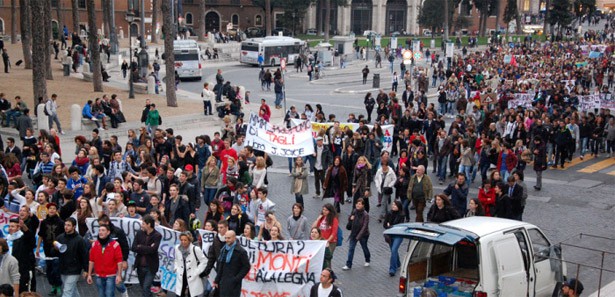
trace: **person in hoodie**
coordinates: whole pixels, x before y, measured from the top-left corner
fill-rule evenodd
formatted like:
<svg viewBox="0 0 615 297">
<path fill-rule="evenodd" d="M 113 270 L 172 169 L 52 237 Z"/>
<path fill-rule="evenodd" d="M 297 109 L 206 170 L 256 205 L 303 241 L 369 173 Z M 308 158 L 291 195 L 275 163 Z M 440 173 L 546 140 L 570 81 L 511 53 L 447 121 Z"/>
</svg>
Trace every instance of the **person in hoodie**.
<svg viewBox="0 0 615 297">
<path fill-rule="evenodd" d="M 59 254 L 59 269 L 63 284 L 62 290 L 63 294 L 62 295 L 80 297 L 77 287 L 77 283 L 82 273 L 86 272 L 88 268 L 88 249 L 85 241 L 75 230 L 77 223 L 75 219 L 69 216 L 64 223 L 64 233 L 57 237 L 57 242 L 66 246 L 66 251 Z"/>
<path fill-rule="evenodd" d="M 62 282 L 59 269 L 59 261 L 58 257 L 60 253 L 53 245 L 54 241 L 56 241 L 58 236 L 64 232 L 64 223 L 57 213 L 57 204 L 53 203 L 48 203 L 47 205 L 48 213 L 46 218 L 41 222 L 38 234 L 38 241 L 36 251 L 37 258 L 40 258 L 40 252 L 41 244 L 43 244 L 45 255 L 48 259 L 46 262 L 46 272 L 49 283 L 52 287 L 52 289 L 49 295 L 54 296 L 60 293 Z"/>
</svg>

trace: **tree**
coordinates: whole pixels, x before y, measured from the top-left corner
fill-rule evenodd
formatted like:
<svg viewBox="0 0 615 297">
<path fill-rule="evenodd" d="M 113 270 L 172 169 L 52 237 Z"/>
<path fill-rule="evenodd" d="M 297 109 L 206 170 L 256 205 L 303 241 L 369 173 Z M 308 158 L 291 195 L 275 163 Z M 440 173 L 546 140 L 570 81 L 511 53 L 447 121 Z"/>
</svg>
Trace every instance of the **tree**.
<svg viewBox="0 0 615 297">
<path fill-rule="evenodd" d="M 16 44 L 17 42 L 17 13 L 16 0 L 11 0 L 11 44 Z"/>
<path fill-rule="evenodd" d="M 102 16 L 103 20 L 102 24 L 103 30 L 105 34 L 103 35 L 109 36 L 110 30 L 110 14 L 111 14 L 110 10 L 109 5 L 111 1 L 109 0 L 101 0 Z"/>
<path fill-rule="evenodd" d="M 175 88 L 175 68 L 174 70 L 175 59 L 173 51 L 173 42 L 176 38 L 176 28 L 173 22 L 173 16 L 171 12 L 171 1 L 163 1 L 162 4 L 163 28 L 162 26 L 164 37 L 164 51 L 166 75 L 165 79 L 166 88 L 167 106 L 174 107 L 178 107 Z"/>
<path fill-rule="evenodd" d="M 160 9 L 159 6 L 159 0 L 152 0 L 152 11 L 153 9 L 152 18 L 151 43 L 154 44 L 158 43 L 158 36 L 156 31 L 156 27 L 158 22 L 158 13 Z M 201 1 L 203 5 L 205 1 Z M 202 21 L 204 22 L 204 15 Z"/>
<path fill-rule="evenodd" d="M 45 54 L 47 39 L 45 29 L 46 26 L 44 13 L 45 7 L 45 0 L 31 0 L 30 3 L 32 17 L 31 18 L 32 46 L 32 65 L 33 95 L 34 107 L 38 106 L 38 98 L 47 99 L 46 68 Z"/>
<path fill-rule="evenodd" d="M 549 14 L 548 21 L 551 26 L 552 33 L 557 25 L 558 27 L 560 34 L 564 27 L 570 25 L 574 17 L 570 10 L 570 4 L 569 0 L 558 0 L 552 2 L 552 7 Z"/>
<path fill-rule="evenodd" d="M 80 31 L 79 22 L 79 15 L 78 0 L 72 0 L 71 4 L 72 8 L 73 31 L 74 32 L 79 35 Z"/>
<path fill-rule="evenodd" d="M 436 31 L 438 31 L 444 28 L 444 14 L 440 12 L 442 8 L 442 4 L 441 0 L 425 0 L 419 12 L 418 21 L 419 25 L 423 27 L 430 28 L 434 35 Z M 447 23 L 452 25 L 453 21 L 453 14 L 455 9 L 449 9 L 448 12 L 449 17 Z M 457 0 L 448 0 L 449 3 L 448 8 L 454 8 L 461 2 Z"/>
<path fill-rule="evenodd" d="M 271 6 L 271 0 L 265 0 L 265 12 L 266 32 L 266 36 L 271 36 L 272 32 L 272 16 L 271 12 L 273 8 Z"/>
<path fill-rule="evenodd" d="M 575 14 L 580 21 L 584 16 L 588 16 L 593 14 L 596 9 L 596 0 L 574 0 L 573 7 Z M 588 24 L 588 26 L 592 18 L 587 18 Z"/>
<path fill-rule="evenodd" d="M 198 41 L 205 41 L 206 27 L 205 19 L 206 9 L 206 5 L 205 1 L 201 1 L 200 4 L 199 8 L 200 12 L 200 16 L 198 24 L 199 24 L 198 37 Z"/>
<path fill-rule="evenodd" d="M 30 0 L 20 0 L 20 22 L 21 34 L 22 48 L 24 64 L 25 69 L 32 69 L 32 63 L 31 42 L 32 38 L 31 31 L 31 13 Z"/>
<path fill-rule="evenodd" d="M 89 50 L 91 63 L 92 79 L 94 92 L 103 92 L 102 74 L 101 67 L 100 51 L 98 39 L 97 28 L 95 5 L 95 0 L 87 0 L 86 4 L 87 8 L 88 20 L 88 32 Z"/>
<path fill-rule="evenodd" d="M 444 25 L 443 40 L 446 41 L 448 41 L 449 37 L 449 19 L 448 17 L 444 17 L 444 21 L 443 19 Z M 444 1 L 444 16 L 447 16 L 449 11 L 449 7 L 450 1 L 445 1 L 447 0 Z"/>
<path fill-rule="evenodd" d="M 51 1 L 44 1 L 45 5 L 44 6 L 44 21 L 46 25 L 44 29 L 45 33 L 44 32 L 45 40 L 45 49 L 46 79 L 53 80 L 53 75 L 51 65 L 51 40 L 53 40 L 52 35 L 51 9 Z M 46 96 L 44 99 L 47 100 Z"/>
<path fill-rule="evenodd" d="M 56 10 L 58 25 L 58 34 L 63 34 L 62 30 L 63 28 L 64 23 L 63 22 L 62 7 L 62 1 L 58 0 L 56 3 Z"/>
<path fill-rule="evenodd" d="M 508 24 L 514 20 L 516 20 L 518 15 L 517 2 L 516 0 L 507 0 L 507 5 L 506 5 L 503 17 L 504 22 L 508 25 Z"/>
</svg>

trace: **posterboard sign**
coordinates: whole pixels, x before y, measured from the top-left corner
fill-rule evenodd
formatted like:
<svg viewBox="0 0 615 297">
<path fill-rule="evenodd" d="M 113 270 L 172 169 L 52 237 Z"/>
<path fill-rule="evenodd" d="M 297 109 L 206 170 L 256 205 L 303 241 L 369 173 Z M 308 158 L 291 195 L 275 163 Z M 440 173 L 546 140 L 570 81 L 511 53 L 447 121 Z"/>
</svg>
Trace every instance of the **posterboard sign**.
<svg viewBox="0 0 615 297">
<path fill-rule="evenodd" d="M 394 130 L 394 125 L 383 125 L 381 127 L 383 131 L 384 136 L 383 143 L 383 150 L 390 152 L 392 151 L 393 138 Z M 312 130 L 314 137 L 319 133 L 321 129 L 327 130 L 329 127 L 333 126 L 333 123 L 323 123 L 311 122 Z M 360 127 L 358 123 L 340 123 L 340 128 L 344 131 L 345 127 L 349 127 L 352 131 L 356 131 Z M 373 128 L 373 125 L 366 125 L 370 130 Z"/>
<path fill-rule="evenodd" d="M 612 94 L 603 93 L 601 94 L 600 95 L 600 108 L 610 109 L 611 110 L 615 111 L 615 97 L 612 96 Z"/>
<path fill-rule="evenodd" d="M 588 95 L 584 96 L 580 96 L 578 97 L 579 101 L 579 109 L 582 111 L 592 111 L 595 109 L 600 108 L 601 104 L 601 96 L 599 95 Z"/>
<path fill-rule="evenodd" d="M 452 42 L 448 42 L 446 45 L 446 57 L 448 58 L 452 58 L 454 54 L 454 44 Z"/>
<path fill-rule="evenodd" d="M 240 236 L 236 238 L 238 242 L 247 252 L 251 266 L 249 273 L 242 281 L 242 296 L 309 296 L 311 287 L 318 282 L 323 265 L 326 241 L 314 240 L 303 241 L 299 240 L 289 241 L 256 241 Z M 204 244 L 213 242 L 214 233 L 206 230 L 198 230 Z"/>
<path fill-rule="evenodd" d="M 313 139 L 309 121 L 305 121 L 289 129 L 284 125 L 279 126 L 271 124 L 252 112 L 247 124 L 246 141 L 246 145 L 250 145 L 257 150 L 264 151 L 269 154 L 284 157 L 294 157 L 310 155 L 314 153 Z"/>
<path fill-rule="evenodd" d="M 488 93 L 486 94 L 482 94 L 480 97 L 481 106 L 492 104 L 495 104 L 497 101 L 497 94 L 495 93 Z"/>
<path fill-rule="evenodd" d="M 162 289 L 171 291 L 175 291 L 176 274 L 174 271 L 174 266 L 175 252 L 174 247 L 179 244 L 179 238 L 180 232 L 161 226 L 158 226 L 154 229 L 162 235 L 162 239 L 159 248 L 159 261 L 160 267 L 156 275 L 155 279 L 160 280 Z M 141 230 L 141 219 L 122 218 L 112 217 L 111 222 L 114 226 L 122 229 L 126 234 L 129 246 L 131 247 L 137 231 Z M 132 284 L 139 284 L 136 269 L 134 265 L 135 258 L 134 252 L 130 251 L 128 259 L 128 266 L 124 279 L 125 283 Z M 98 221 L 94 218 L 87 218 L 86 223 L 94 238 L 96 238 L 98 231 Z"/>
<path fill-rule="evenodd" d="M 516 108 L 520 106 L 524 108 L 531 108 L 532 106 L 533 99 L 535 96 L 535 94 L 517 93 L 519 94 L 514 94 L 513 98 L 508 101 L 508 108 Z"/>
</svg>

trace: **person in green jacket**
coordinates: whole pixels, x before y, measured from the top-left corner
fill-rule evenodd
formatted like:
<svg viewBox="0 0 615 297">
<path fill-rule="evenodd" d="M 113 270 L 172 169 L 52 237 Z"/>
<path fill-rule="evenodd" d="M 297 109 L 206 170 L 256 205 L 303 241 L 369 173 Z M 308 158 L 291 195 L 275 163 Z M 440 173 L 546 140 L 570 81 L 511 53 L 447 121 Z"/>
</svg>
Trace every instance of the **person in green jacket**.
<svg viewBox="0 0 615 297">
<path fill-rule="evenodd" d="M 155 104 L 151 104 L 150 106 L 150 110 L 148 114 L 145 122 L 147 126 L 148 130 L 148 131 L 151 135 L 158 127 L 161 123 L 161 118 Z"/>
</svg>

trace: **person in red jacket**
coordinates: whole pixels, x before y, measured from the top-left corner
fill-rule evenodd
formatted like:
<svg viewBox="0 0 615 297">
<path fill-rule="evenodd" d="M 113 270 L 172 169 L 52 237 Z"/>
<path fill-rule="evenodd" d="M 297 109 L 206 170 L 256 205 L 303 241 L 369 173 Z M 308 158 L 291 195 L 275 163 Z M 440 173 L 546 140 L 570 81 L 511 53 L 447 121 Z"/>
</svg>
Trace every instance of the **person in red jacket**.
<svg viewBox="0 0 615 297">
<path fill-rule="evenodd" d="M 508 176 L 510 176 L 513 170 L 516 168 L 518 160 L 514 152 L 510 143 L 506 142 L 505 145 L 505 149 L 500 152 L 498 156 L 497 163 L 497 169 L 502 177 L 502 180 L 507 180 Z"/>
<path fill-rule="evenodd" d="M 483 208 L 485 213 L 485 216 L 493 216 L 493 215 L 490 208 L 495 207 L 495 192 L 493 188 L 491 186 L 491 182 L 490 180 L 486 180 L 483 182 L 483 186 L 479 189 L 478 197 L 479 201 Z"/>
<path fill-rule="evenodd" d="M 115 285 L 122 283 L 122 252 L 119 243 L 109 237 L 111 231 L 109 225 L 100 225 L 98 235 L 98 239 L 94 242 L 90 251 L 89 262 L 89 266 L 87 276 L 87 283 L 92 285 L 93 281 L 92 275 L 95 270 L 96 284 L 100 297 L 111 297 L 115 296 Z"/>
</svg>

